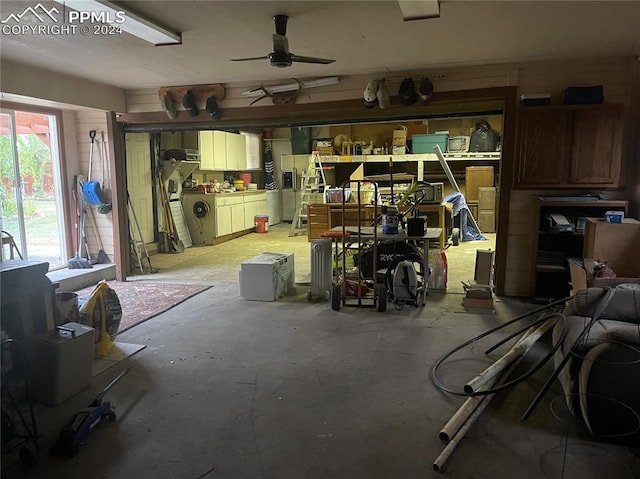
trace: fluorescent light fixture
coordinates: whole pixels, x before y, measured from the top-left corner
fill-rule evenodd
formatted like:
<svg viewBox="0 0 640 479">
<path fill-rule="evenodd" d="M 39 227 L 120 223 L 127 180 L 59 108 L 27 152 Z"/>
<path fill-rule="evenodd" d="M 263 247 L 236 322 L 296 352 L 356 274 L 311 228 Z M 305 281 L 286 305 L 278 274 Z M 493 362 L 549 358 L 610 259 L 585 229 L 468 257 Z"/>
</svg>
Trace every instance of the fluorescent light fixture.
<svg viewBox="0 0 640 479">
<path fill-rule="evenodd" d="M 91 20 L 98 23 L 110 23 L 121 27 L 123 31 L 156 45 L 182 44 L 181 34 L 173 32 L 162 26 L 156 24 L 131 11 L 116 3 L 104 0 L 58 0 L 58 2 L 72 9 L 89 15 L 87 22 Z M 124 21 L 120 23 L 117 21 L 124 17 Z"/>
<path fill-rule="evenodd" d="M 402 12 L 405 21 L 425 19 L 432 18 L 436 18 L 440 16 L 439 0 L 398 0 L 398 4 Z"/>
<path fill-rule="evenodd" d="M 290 83 L 281 85 L 269 86 L 251 90 L 241 93 L 241 96 L 248 98 L 264 96 L 263 88 L 269 93 L 271 94 L 297 90 L 299 86 L 298 83 Z M 303 89 L 334 85 L 339 83 L 339 77 L 327 77 L 314 80 L 305 81 L 300 83 Z"/>
</svg>

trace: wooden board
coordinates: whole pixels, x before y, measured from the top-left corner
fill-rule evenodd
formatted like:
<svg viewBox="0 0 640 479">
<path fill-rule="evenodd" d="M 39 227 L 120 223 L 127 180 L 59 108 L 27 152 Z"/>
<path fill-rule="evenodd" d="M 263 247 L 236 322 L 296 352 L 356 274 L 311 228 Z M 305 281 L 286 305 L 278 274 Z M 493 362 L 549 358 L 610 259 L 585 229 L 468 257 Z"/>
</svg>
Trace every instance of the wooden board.
<svg viewBox="0 0 640 479">
<path fill-rule="evenodd" d="M 180 200 L 170 200 L 169 204 L 175 227 L 178 238 L 183 242 L 184 246 L 188 248 L 192 246 L 192 239 L 188 227 L 187 227 L 183 209 L 182 204 Z"/>
<path fill-rule="evenodd" d="M 218 101 L 224 99 L 225 95 L 225 87 L 221 84 L 209 84 L 207 85 L 177 86 L 175 87 L 161 87 L 158 92 L 160 100 L 164 97 L 165 93 L 169 93 L 175 103 L 182 105 L 182 99 L 188 90 L 192 90 L 198 105 L 204 105 L 210 96 L 215 96 Z"/>
</svg>

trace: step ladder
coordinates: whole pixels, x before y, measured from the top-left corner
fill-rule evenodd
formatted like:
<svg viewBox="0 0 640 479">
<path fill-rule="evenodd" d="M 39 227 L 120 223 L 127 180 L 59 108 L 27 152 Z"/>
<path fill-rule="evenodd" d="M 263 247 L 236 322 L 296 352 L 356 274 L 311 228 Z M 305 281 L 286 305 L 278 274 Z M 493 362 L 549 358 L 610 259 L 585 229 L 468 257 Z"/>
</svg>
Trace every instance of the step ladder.
<svg viewBox="0 0 640 479">
<path fill-rule="evenodd" d="M 303 171 L 301 188 L 296 198 L 296 206 L 294 215 L 289 234 L 290 237 L 305 234 L 307 230 L 308 219 L 307 208 L 309 203 L 318 202 L 312 200 L 313 196 L 323 192 L 326 184 L 326 180 L 323 168 L 318 152 L 314 151 L 310 157 L 307 169 Z"/>
</svg>

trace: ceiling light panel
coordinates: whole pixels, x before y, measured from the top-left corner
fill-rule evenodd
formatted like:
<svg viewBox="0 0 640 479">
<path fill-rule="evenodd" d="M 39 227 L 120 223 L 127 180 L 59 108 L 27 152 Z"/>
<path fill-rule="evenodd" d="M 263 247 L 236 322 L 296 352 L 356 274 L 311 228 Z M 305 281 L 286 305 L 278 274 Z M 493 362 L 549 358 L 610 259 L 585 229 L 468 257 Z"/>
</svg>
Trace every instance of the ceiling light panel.
<svg viewBox="0 0 640 479">
<path fill-rule="evenodd" d="M 68 0 L 64 1 L 57 1 L 65 6 L 89 16 L 86 22 L 110 22 L 121 27 L 123 31 L 128 33 L 157 46 L 159 45 L 182 44 L 181 34 L 172 31 L 145 18 L 134 12 L 128 10 L 119 4 L 113 2 L 101 0 Z"/>
<path fill-rule="evenodd" d="M 439 0 L 398 0 L 398 4 L 402 12 L 405 21 L 425 19 L 432 18 L 436 18 L 440 16 Z"/>
</svg>

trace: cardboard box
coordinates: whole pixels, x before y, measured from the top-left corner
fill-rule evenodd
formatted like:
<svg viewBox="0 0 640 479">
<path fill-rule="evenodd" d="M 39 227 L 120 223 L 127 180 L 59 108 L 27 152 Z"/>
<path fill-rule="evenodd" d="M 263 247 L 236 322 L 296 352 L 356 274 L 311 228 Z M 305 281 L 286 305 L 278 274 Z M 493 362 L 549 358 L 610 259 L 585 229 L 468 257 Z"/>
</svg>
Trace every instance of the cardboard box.
<svg viewBox="0 0 640 479">
<path fill-rule="evenodd" d="M 407 134 L 406 130 L 395 130 L 394 129 L 393 134 L 392 146 L 397 147 L 402 147 L 406 146 L 407 138 Z"/>
<path fill-rule="evenodd" d="M 573 295 L 577 290 L 586 289 L 590 287 L 614 287 L 620 284 L 627 283 L 640 283 L 640 277 L 624 277 L 620 276 L 610 277 L 604 277 L 594 278 L 592 274 L 585 269 L 584 265 L 595 260 L 585 259 L 582 264 L 580 264 L 574 260 L 569 260 L 569 265 L 572 289 L 570 294 Z"/>
<path fill-rule="evenodd" d="M 620 211 L 606 211 L 604 217 L 604 221 L 610 223 L 623 223 L 624 217 L 624 212 Z"/>
<path fill-rule="evenodd" d="M 493 311 L 493 298 L 470 298 L 466 297 L 462 299 L 465 309 L 480 309 Z"/>
<path fill-rule="evenodd" d="M 625 218 L 622 223 L 610 223 L 601 218 L 586 218 L 583 254 L 584 258 L 593 258 L 607 263 L 613 270 L 617 276 L 632 277 L 640 276 L 640 221 L 632 218 Z"/>
<path fill-rule="evenodd" d="M 473 285 L 468 289 L 466 291 L 466 298 L 473 299 L 492 299 L 492 293 L 489 288 L 477 288 Z"/>
<path fill-rule="evenodd" d="M 476 260 L 474 277 L 474 281 L 478 284 L 493 287 L 495 255 L 495 251 L 489 250 L 476 250 Z"/>
</svg>

